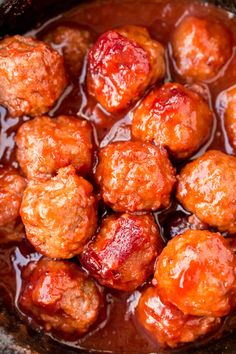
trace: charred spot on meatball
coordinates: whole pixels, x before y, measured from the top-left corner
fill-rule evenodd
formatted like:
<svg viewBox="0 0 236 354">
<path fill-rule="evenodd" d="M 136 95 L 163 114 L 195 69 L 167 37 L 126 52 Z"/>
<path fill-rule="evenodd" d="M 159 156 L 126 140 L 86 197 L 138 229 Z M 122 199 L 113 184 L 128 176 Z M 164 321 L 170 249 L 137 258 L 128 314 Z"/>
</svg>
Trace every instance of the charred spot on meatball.
<svg viewBox="0 0 236 354">
<path fill-rule="evenodd" d="M 106 217 L 103 221 L 99 231 L 94 240 L 89 243 L 80 256 L 80 260 L 82 264 L 102 285 L 125 291 L 132 291 L 144 283 L 154 270 L 154 261 L 163 248 L 163 242 L 154 219 L 151 215 L 140 215 L 122 214 L 120 215 L 113 215 Z"/>
<path fill-rule="evenodd" d="M 153 89 L 144 99 L 135 111 L 133 116 L 132 125 L 132 133 L 133 137 L 139 140 L 153 142 L 157 145 L 165 147 L 172 156 L 177 159 L 181 159 L 189 157 L 205 143 L 211 132 L 213 117 L 212 113 L 206 102 L 197 94 L 181 85 L 176 83 L 167 83 L 160 88 Z"/>
<path fill-rule="evenodd" d="M 236 205 L 235 201 L 236 197 L 236 157 L 228 155 L 216 150 L 210 150 L 194 161 L 186 165 L 182 170 L 179 176 L 179 180 L 177 188 L 177 197 L 179 201 L 185 208 L 193 213 L 204 223 L 216 228 L 220 231 L 226 231 L 232 234 L 236 233 Z"/>
<path fill-rule="evenodd" d="M 180 311 L 177 307 L 166 301 L 162 301 L 159 295 L 158 289 L 153 287 L 149 287 L 142 293 L 135 313 L 138 320 L 141 325 L 153 339 L 157 341 L 162 347 L 168 347 L 175 348 L 180 346 L 203 338 L 207 335 L 217 330 L 221 323 L 221 319 L 218 317 L 206 316 L 202 317 L 187 315 Z"/>
<path fill-rule="evenodd" d="M 100 150 L 98 163 L 95 176 L 100 189 L 103 200 L 115 211 L 128 211 L 130 212 L 139 211 L 157 210 L 163 207 L 169 206 L 171 193 L 176 180 L 175 176 L 175 172 L 168 158 L 166 151 L 148 143 L 136 142 L 129 141 L 127 142 L 119 142 L 110 144 Z"/>
<path fill-rule="evenodd" d="M 36 250 L 42 254 L 52 258 L 70 258 L 78 254 L 82 251 L 85 244 L 95 232 L 97 224 L 97 214 L 96 201 L 93 192 L 93 186 L 83 178 L 76 175 L 75 170 L 72 165 L 59 170 L 57 176 L 41 181 L 30 181 L 24 193 L 20 213 L 25 226 L 27 239 L 34 246 Z"/>
<path fill-rule="evenodd" d="M 23 312 L 32 316 L 33 320 L 40 324 L 47 332 L 52 331 L 62 334 L 67 335 L 80 336 L 88 331 L 88 330 L 97 320 L 103 301 L 102 294 L 92 279 L 79 268 L 76 264 L 67 261 L 53 260 L 42 258 L 34 264 L 29 263 L 23 273 L 23 285 L 19 301 L 19 305 Z"/>
<path fill-rule="evenodd" d="M 26 122 L 19 128 L 15 139 L 17 146 L 17 158 L 22 169 L 28 179 L 43 178 L 53 176 L 61 168 L 72 164 L 80 174 L 85 175 L 90 171 L 92 166 L 93 152 L 92 129 L 89 123 L 86 121 L 75 117 L 63 115 L 55 118 L 51 118 L 47 116 L 42 116 Z"/>
<path fill-rule="evenodd" d="M 230 31 L 222 24 L 217 21 L 190 16 L 185 18 L 175 30 L 173 34 L 172 45 L 174 61 L 179 74 L 189 81 L 199 81 L 212 79 L 215 76 L 230 57 L 232 52 L 232 40 Z"/>
<path fill-rule="evenodd" d="M 95 44 L 89 52 L 88 61 L 88 70 L 87 81 L 88 91 L 108 112 L 116 112 L 126 108 L 131 103 L 136 101 L 148 86 L 163 78 L 165 72 L 164 49 L 161 44 L 150 37 L 148 32 L 145 28 L 136 26 L 126 26 L 117 29 L 109 31 L 100 36 Z"/>
<path fill-rule="evenodd" d="M 214 233 L 207 231 L 193 230 L 189 230 L 173 238 L 163 250 L 157 261 L 153 283 L 159 290 L 161 298 L 171 303 L 187 315 L 221 317 L 227 315 L 232 309 L 236 288 L 236 276 L 235 272 L 236 260 L 228 242 L 223 236 L 218 233 Z"/>
<path fill-rule="evenodd" d="M 0 104 L 4 105 L 8 110 L 12 117 L 25 115 L 34 116 L 40 115 L 48 111 L 55 103 L 67 85 L 67 81 L 63 59 L 59 54 L 48 45 L 33 38 L 16 35 L 2 40 L 0 43 Z"/>
</svg>

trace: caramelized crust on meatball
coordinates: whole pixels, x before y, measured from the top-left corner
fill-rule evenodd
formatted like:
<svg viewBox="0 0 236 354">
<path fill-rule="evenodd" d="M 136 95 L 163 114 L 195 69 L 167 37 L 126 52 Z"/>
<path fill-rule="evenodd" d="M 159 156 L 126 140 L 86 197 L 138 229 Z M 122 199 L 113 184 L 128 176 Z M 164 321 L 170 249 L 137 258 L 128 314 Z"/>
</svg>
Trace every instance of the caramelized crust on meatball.
<svg viewBox="0 0 236 354">
<path fill-rule="evenodd" d="M 236 86 L 233 86 L 226 90 L 223 95 L 224 97 L 224 104 L 226 105 L 224 113 L 224 122 L 227 133 L 229 140 L 230 143 L 235 150 L 236 150 Z"/>
<path fill-rule="evenodd" d="M 177 236 L 167 244 L 158 259 L 153 284 L 158 287 L 161 298 L 173 304 L 177 307 L 185 314 L 200 316 L 208 316 L 219 317 L 227 315 L 231 311 L 236 289 L 236 276 L 235 272 L 236 260 L 228 241 L 218 233 L 214 233 L 207 231 L 193 230 L 189 230 Z"/>
<path fill-rule="evenodd" d="M 88 73 L 87 80 L 88 90 L 107 111 L 114 112 L 124 109 L 132 102 L 137 100 L 147 87 L 163 77 L 165 72 L 164 49 L 160 43 L 150 38 L 148 31 L 145 28 L 136 26 L 126 26 L 117 29 L 109 31 L 101 35 L 93 47 L 90 51 L 88 59 Z"/>
<path fill-rule="evenodd" d="M 24 178 L 19 175 L 18 171 L 12 168 L 8 168 L 4 167 L 5 168 L 0 168 L 0 227 L 5 226 L 10 223 L 15 221 L 19 215 L 19 212 L 23 194 L 24 190 L 26 186 L 26 182 Z"/>
<path fill-rule="evenodd" d="M 4 39 L 0 43 L 0 104 L 5 105 L 11 116 L 20 116 L 25 115 L 35 116 L 40 115 L 48 111 L 54 104 L 65 88 L 67 83 L 63 59 L 58 53 L 49 46 L 42 42 L 29 37 L 22 37 L 18 35 Z"/>
<path fill-rule="evenodd" d="M 177 197 L 181 204 L 188 210 L 197 215 L 198 218 L 203 222 L 211 226 L 216 227 L 221 231 L 227 231 L 232 234 L 236 233 L 236 158 L 225 154 L 219 151 L 210 150 L 202 156 L 194 161 L 186 165 L 182 170 L 179 177 L 179 182 L 177 188 Z"/>
<path fill-rule="evenodd" d="M 134 112 L 132 124 L 132 133 L 135 138 L 140 140 L 153 142 L 157 145 L 162 145 L 169 151 L 171 155 L 178 159 L 186 158 L 192 155 L 208 138 L 211 130 L 213 116 L 207 104 L 199 95 L 179 84 L 175 83 L 167 83 L 160 88 L 155 88 L 150 92 Z"/>
<path fill-rule="evenodd" d="M 84 245 L 95 232 L 97 223 L 96 202 L 92 192 L 93 188 L 91 184 L 81 177 L 78 177 L 75 173 L 75 169 L 71 166 L 59 169 L 57 176 L 44 181 L 30 181 L 24 193 L 20 213 L 25 226 L 27 239 L 34 246 L 36 250 L 42 254 L 52 258 L 70 258 L 78 254 L 82 251 Z"/>
<path fill-rule="evenodd" d="M 65 64 L 68 68 L 70 73 L 75 74 L 75 75 L 79 73 L 83 64 L 84 57 L 91 45 L 91 35 L 89 31 L 80 28 L 75 26 L 73 27 L 63 25 L 57 27 L 51 32 L 44 37 L 44 41 L 49 43 L 64 56 Z"/>
<path fill-rule="evenodd" d="M 192 16 L 190 16 L 185 18 L 175 30 L 173 34 L 172 43 L 173 55 L 178 72 L 186 79 L 191 81 L 206 80 L 211 79 L 215 76 L 230 57 L 232 51 L 231 34 L 225 26 L 215 20 L 208 20 L 199 18 Z"/>
<path fill-rule="evenodd" d="M 108 216 L 104 219 L 99 232 L 95 239 L 86 247 L 80 256 L 80 260 L 83 266 L 102 284 L 109 287 L 125 291 L 132 291 L 144 282 L 154 270 L 154 262 L 157 255 L 160 254 L 163 247 L 163 243 L 153 217 L 150 215 L 137 215 L 124 214 Z"/>
<path fill-rule="evenodd" d="M 92 279 L 85 274 L 77 265 L 66 261 L 51 260 L 46 258 L 42 258 L 35 264 L 30 263 L 24 271 L 24 279 L 22 291 L 19 300 L 20 307 L 25 313 L 30 315 L 38 323 L 43 326 L 46 331 L 56 331 L 57 333 L 70 334 L 78 336 L 88 331 L 89 327 L 96 321 L 103 301 L 102 296 Z"/>
<path fill-rule="evenodd" d="M 87 174 L 90 170 L 92 166 L 93 145 L 92 142 L 92 128 L 88 122 L 71 116 L 60 116 L 56 118 L 50 118 L 46 116 L 42 116 L 26 122 L 20 127 L 15 138 L 17 146 L 17 158 L 23 171 L 28 179 L 49 177 L 55 174 L 59 168 L 67 166 L 71 164 L 78 170 L 80 174 Z"/>
<path fill-rule="evenodd" d="M 148 334 L 152 336 L 161 346 L 174 348 L 181 345 L 200 339 L 206 335 L 218 329 L 221 323 L 221 319 L 213 317 L 200 317 L 189 315 L 185 315 L 176 307 L 170 303 L 161 301 L 157 289 L 153 287 L 150 287 L 144 291 L 140 298 L 136 311 L 136 315 L 142 327 L 144 327 Z"/>
<path fill-rule="evenodd" d="M 166 151 L 147 143 L 127 141 L 129 142 L 119 142 L 110 144 L 100 150 L 99 156 L 99 160 L 96 171 L 96 180 L 100 187 L 103 200 L 116 211 L 127 211 L 131 212 L 145 210 L 156 210 L 162 207 L 167 207 L 170 202 L 170 197 L 175 181 L 175 172 L 168 158 Z"/>
</svg>

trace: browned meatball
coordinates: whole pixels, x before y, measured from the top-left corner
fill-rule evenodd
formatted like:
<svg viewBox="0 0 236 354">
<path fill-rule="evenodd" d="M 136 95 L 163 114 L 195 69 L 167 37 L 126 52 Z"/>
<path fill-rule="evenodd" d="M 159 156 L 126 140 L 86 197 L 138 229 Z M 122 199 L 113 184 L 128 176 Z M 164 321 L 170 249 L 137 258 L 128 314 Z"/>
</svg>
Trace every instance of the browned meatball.
<svg viewBox="0 0 236 354">
<path fill-rule="evenodd" d="M 105 109 L 110 112 L 115 112 L 124 109 L 132 102 L 137 100 L 147 87 L 163 77 L 165 72 L 164 49 L 160 43 L 150 38 L 148 31 L 145 28 L 136 26 L 127 26 L 112 30 L 101 35 L 89 53 L 88 62 L 88 74 L 87 81 L 89 93 L 94 96 Z"/>
<path fill-rule="evenodd" d="M 153 142 L 157 145 L 163 145 L 176 159 L 186 158 L 192 155 L 208 138 L 211 130 L 213 114 L 207 104 L 199 95 L 179 84 L 175 83 L 167 83 L 160 88 L 153 89 L 146 97 L 134 112 L 132 124 L 132 133 L 135 138 L 140 140 Z"/>
<path fill-rule="evenodd" d="M 148 143 L 134 142 L 119 142 L 111 144 L 100 150 L 98 163 L 96 173 L 96 179 L 101 189 L 101 194 L 104 201 L 116 211 L 129 211 L 131 212 L 143 210 L 156 210 L 162 207 L 167 207 L 170 202 L 170 197 L 173 186 L 175 182 L 175 172 L 169 160 L 165 150 L 154 146 Z"/>
<path fill-rule="evenodd" d="M 17 170 L 10 168 L 0 168 L 0 227 L 8 224 L 15 221 L 19 215 L 19 212 L 23 194 L 24 190 L 26 186 L 26 182 L 24 178 L 20 176 Z"/>
<path fill-rule="evenodd" d="M 97 220 L 95 199 L 92 193 L 92 185 L 81 177 L 78 177 L 75 173 L 75 169 L 71 166 L 59 169 L 57 176 L 44 181 L 30 181 L 24 193 L 20 213 L 26 229 L 26 235 L 28 239 L 38 252 L 52 258 L 70 258 L 78 254 L 82 251 L 84 245 L 93 234 L 96 229 Z"/>
<path fill-rule="evenodd" d="M 79 73 L 83 64 L 84 57 L 91 45 L 91 35 L 89 31 L 74 26 L 71 27 L 64 25 L 57 27 L 43 38 L 45 41 L 51 43 L 54 48 L 64 55 L 65 63 L 71 73 L 75 75 Z"/>
<path fill-rule="evenodd" d="M 219 151 L 212 150 L 207 152 L 202 156 L 194 161 L 186 165 L 182 170 L 179 177 L 179 181 L 177 189 L 177 198 L 186 209 L 197 215 L 198 218 L 203 222 L 211 226 L 216 227 L 221 231 L 227 231 L 232 234 L 236 232 L 236 158 L 225 154 Z"/>
<path fill-rule="evenodd" d="M 208 20 L 190 16 L 185 18 L 175 30 L 173 34 L 172 43 L 173 55 L 178 72 L 187 80 L 207 80 L 213 78 L 230 57 L 232 51 L 231 34 L 225 26 L 215 20 Z"/>
<path fill-rule="evenodd" d="M 163 243 L 153 217 L 150 215 L 137 215 L 123 214 L 109 216 L 104 219 L 99 232 L 95 239 L 86 247 L 80 256 L 80 260 L 83 266 L 103 285 L 125 291 L 132 291 L 144 282 L 154 270 L 154 262 L 157 255 L 160 254 L 163 247 Z"/>
<path fill-rule="evenodd" d="M 19 304 L 22 311 L 31 316 L 35 322 L 44 327 L 47 332 L 52 330 L 58 333 L 69 334 L 75 336 L 79 336 L 88 331 L 89 327 L 96 321 L 103 301 L 102 296 L 92 279 L 82 272 L 77 265 L 66 261 L 51 260 L 46 258 L 41 258 L 38 262 L 30 263 L 24 271 L 23 275 L 24 279 L 22 291 L 19 300 Z"/>
<path fill-rule="evenodd" d="M 0 43 L 0 104 L 5 105 L 11 116 L 18 116 L 27 115 L 34 116 L 42 114 L 46 112 L 52 107 L 63 91 L 67 83 L 64 67 L 63 58 L 54 50 L 49 46 L 42 42 L 32 38 L 27 37 L 22 37 L 18 35 L 4 39 Z"/>
<path fill-rule="evenodd" d="M 71 164 L 78 170 L 80 174 L 84 174 L 88 173 L 92 166 L 92 156 L 93 152 L 92 135 L 92 128 L 88 122 L 71 116 L 60 116 L 56 118 L 50 118 L 46 116 L 42 116 L 26 122 L 20 127 L 15 138 L 17 146 L 17 158 L 24 173 L 29 179 L 36 178 L 49 177 L 56 173 L 59 168 L 67 166 Z"/>
<path fill-rule="evenodd" d="M 173 304 L 177 307 L 185 314 L 200 316 L 208 316 L 219 317 L 227 315 L 231 311 L 236 293 L 236 259 L 231 249 L 228 241 L 220 234 L 207 231 L 193 230 L 189 230 L 169 241 L 157 261 L 153 284 L 158 287 L 161 298 Z"/>
<path fill-rule="evenodd" d="M 170 303 L 161 300 L 157 288 L 150 287 L 146 290 L 145 290 L 140 298 L 136 311 L 136 315 L 140 323 L 145 329 L 161 346 L 166 347 L 168 346 L 174 348 L 181 345 L 200 339 L 204 336 L 217 330 L 221 323 L 221 319 L 213 317 L 200 317 L 189 315 L 185 315 L 176 307 Z"/>
<path fill-rule="evenodd" d="M 225 105 L 224 116 L 224 122 L 226 130 L 228 135 L 229 141 L 232 146 L 236 151 L 236 86 L 233 86 L 226 90 L 222 96 L 221 95 L 221 100 L 222 98 L 224 102 L 220 102 Z"/>
</svg>

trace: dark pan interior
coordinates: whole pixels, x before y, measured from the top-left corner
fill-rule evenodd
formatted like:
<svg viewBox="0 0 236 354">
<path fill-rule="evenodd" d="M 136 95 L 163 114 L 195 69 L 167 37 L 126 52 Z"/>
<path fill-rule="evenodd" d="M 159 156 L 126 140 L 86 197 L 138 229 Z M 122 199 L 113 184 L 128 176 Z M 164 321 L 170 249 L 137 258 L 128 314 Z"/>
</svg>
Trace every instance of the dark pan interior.
<svg viewBox="0 0 236 354">
<path fill-rule="evenodd" d="M 12 312 L 7 310 L 2 303 L 0 295 L 0 353 L 5 354 L 58 354 L 89 353 L 82 350 L 72 349 L 55 342 L 47 336 L 37 333 L 20 322 Z M 22 33 L 31 28 L 39 22 L 43 21 L 68 9 L 82 1 L 76 0 L 8 0 L 4 1 L 0 0 L 0 36 L 16 33 Z M 236 340 L 234 332 L 217 341 L 208 344 L 204 347 L 188 350 L 180 353 L 183 354 L 197 353 L 200 354 L 236 354 Z M 236 13 L 236 0 L 210 0 L 210 2 Z M 173 351 L 165 351 L 162 353 L 173 353 Z"/>
</svg>

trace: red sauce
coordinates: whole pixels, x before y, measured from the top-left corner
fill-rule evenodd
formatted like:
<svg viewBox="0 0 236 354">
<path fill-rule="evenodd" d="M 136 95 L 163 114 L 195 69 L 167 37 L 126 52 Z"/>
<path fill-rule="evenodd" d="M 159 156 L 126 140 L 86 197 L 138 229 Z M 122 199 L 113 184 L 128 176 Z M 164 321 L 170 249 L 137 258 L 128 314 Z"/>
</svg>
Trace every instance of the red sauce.
<svg viewBox="0 0 236 354">
<path fill-rule="evenodd" d="M 232 58 L 220 72 L 217 79 L 211 80 L 208 84 L 194 85 L 192 86 L 206 97 L 215 114 L 215 121 L 212 135 L 208 142 L 190 160 L 194 159 L 210 148 L 218 149 L 233 155 L 233 151 L 230 146 L 220 116 L 216 114 L 217 97 L 225 89 L 234 83 L 231 74 L 232 60 L 236 55 L 236 18 L 231 14 L 212 6 L 194 1 L 184 0 L 166 0 L 162 1 L 148 0 L 111 1 L 107 0 L 79 6 L 64 14 L 44 24 L 39 28 L 28 33 L 40 39 L 48 32 L 58 25 L 76 23 L 91 29 L 97 36 L 107 30 L 126 24 L 133 24 L 146 26 L 153 37 L 168 47 L 171 33 L 184 15 L 189 14 L 209 18 L 217 18 L 228 26 L 233 34 L 234 45 Z M 150 342 L 134 321 L 132 313 L 139 294 L 137 290 L 134 294 L 111 291 L 107 293 L 108 308 L 106 320 L 98 327 L 76 342 L 68 344 L 79 348 L 83 348 L 121 352 L 152 352 L 157 350 L 157 344 Z M 67 88 L 57 104 L 50 112 L 51 116 L 66 114 L 77 115 L 86 119 L 93 123 L 96 144 L 102 147 L 113 141 L 130 140 L 130 123 L 133 107 L 121 114 L 108 114 L 92 98 L 87 96 L 85 83 L 86 71 L 86 60 L 80 77 L 72 77 L 71 83 Z M 8 306 L 15 307 L 21 287 L 21 268 L 31 261 L 38 259 L 40 256 L 25 240 L 16 245 L 5 245 L 0 247 L 0 290 Z M 14 119 L 8 116 L 4 108 L 0 108 L 1 134 L 0 157 L 2 165 L 18 166 L 15 155 L 15 148 L 14 137 L 18 128 L 28 117 Z M 167 241 L 170 229 L 179 231 L 181 227 L 180 217 L 188 214 L 173 200 L 172 206 L 167 210 L 155 214 L 156 218 L 161 227 L 163 239 Z M 175 81 L 183 83 L 180 77 L 173 73 L 173 63 L 170 57 L 166 56 L 167 70 L 165 81 Z M 168 224 L 169 220 L 173 221 L 173 226 Z M 176 218 L 174 213 L 178 211 Z M 186 222 L 182 223 L 186 228 Z"/>
</svg>

